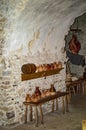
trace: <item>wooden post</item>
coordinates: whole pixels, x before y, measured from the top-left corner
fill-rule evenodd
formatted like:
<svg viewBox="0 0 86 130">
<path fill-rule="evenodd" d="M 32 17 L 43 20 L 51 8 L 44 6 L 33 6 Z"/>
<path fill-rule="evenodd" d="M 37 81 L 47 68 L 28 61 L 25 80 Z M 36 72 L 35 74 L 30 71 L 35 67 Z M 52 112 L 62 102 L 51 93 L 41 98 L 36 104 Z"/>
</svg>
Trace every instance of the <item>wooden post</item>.
<svg viewBox="0 0 86 130">
<path fill-rule="evenodd" d="M 58 97 L 56 100 L 56 110 L 58 110 Z"/>
<path fill-rule="evenodd" d="M 52 112 L 54 112 L 54 100 L 52 100 Z"/>
<path fill-rule="evenodd" d="M 43 116 L 42 105 L 38 106 L 40 107 L 40 111 L 41 123 L 43 124 L 44 123 L 43 118 Z"/>
<path fill-rule="evenodd" d="M 66 112 L 69 112 L 68 105 L 68 98 L 67 97 L 68 93 L 65 97 L 66 107 Z"/>
<path fill-rule="evenodd" d="M 85 95 L 85 86 L 86 84 L 84 80 L 82 88 L 83 89 L 82 92 L 83 90 L 83 95 Z"/>
<path fill-rule="evenodd" d="M 80 92 L 81 83 L 77 84 L 77 93 L 81 93 Z"/>
<path fill-rule="evenodd" d="M 36 127 L 38 127 L 38 113 L 37 106 L 35 106 L 35 115 L 36 123 Z"/>
<path fill-rule="evenodd" d="M 71 101 L 72 96 L 71 91 L 71 87 L 70 85 L 69 92 L 69 100 Z"/>
<path fill-rule="evenodd" d="M 62 102 L 63 114 L 65 113 L 65 109 L 64 102 L 64 97 L 66 96 L 62 96 Z"/>
<path fill-rule="evenodd" d="M 73 88 L 73 94 L 76 95 L 75 89 L 73 85 L 72 90 Z M 77 87 L 77 84 L 74 85 Z"/>
<path fill-rule="evenodd" d="M 32 106 L 30 104 L 30 115 L 29 116 L 31 122 L 33 120 L 32 113 Z"/>
<path fill-rule="evenodd" d="M 27 123 L 27 119 L 28 109 L 28 105 L 24 105 L 26 106 L 25 113 L 25 123 Z"/>
</svg>

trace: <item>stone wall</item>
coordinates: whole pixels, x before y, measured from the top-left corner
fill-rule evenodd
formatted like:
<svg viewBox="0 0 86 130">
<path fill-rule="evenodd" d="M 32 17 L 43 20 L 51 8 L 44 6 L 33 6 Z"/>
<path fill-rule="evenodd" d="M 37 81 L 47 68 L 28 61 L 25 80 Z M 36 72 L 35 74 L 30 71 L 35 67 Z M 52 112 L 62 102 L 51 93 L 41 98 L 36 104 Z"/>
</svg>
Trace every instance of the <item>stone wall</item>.
<svg viewBox="0 0 86 130">
<path fill-rule="evenodd" d="M 85 65 L 86 63 L 86 13 L 76 18 L 73 24 L 72 26 L 71 24 L 71 28 L 77 28 L 77 25 L 80 30 L 81 28 L 81 31 L 77 33 L 75 33 L 77 37 L 77 38 L 79 41 L 81 45 L 81 48 L 79 54 L 85 56 Z M 75 74 L 78 78 L 79 77 L 83 75 L 84 68 L 86 67 L 86 65 L 84 66 L 78 65 L 70 64 L 71 72 L 72 72 L 74 76 Z M 69 31 L 66 41 L 67 41 L 67 45 L 68 43 L 72 37 L 72 33 L 74 33 Z"/>
<path fill-rule="evenodd" d="M 66 61 L 64 49 L 63 49 L 65 45 L 64 37 L 66 33 L 67 33 L 70 26 L 73 22 L 74 18 L 86 11 L 86 2 L 81 0 L 74 1 L 70 1 L 66 0 L 62 2 L 61 0 L 53 0 L 55 1 L 49 0 L 35 0 L 31 1 L 25 0 L 0 0 L 0 34 L 0 70 L 2 70 L 0 74 L 0 125 L 1 125 L 5 126 L 13 124 L 23 123 L 24 119 L 24 112 L 25 106 L 24 108 L 23 102 L 27 93 L 33 93 L 34 90 L 36 85 L 39 85 L 40 89 L 49 88 L 51 83 L 54 83 L 56 90 L 59 90 L 64 91 L 65 89 L 65 66 L 64 62 Z M 60 74 L 55 75 L 44 78 L 41 78 L 28 81 L 21 81 L 21 66 L 25 63 L 33 63 L 37 65 L 47 63 L 51 63 L 55 61 L 57 61 L 55 62 L 61 61 L 63 65 L 63 69 Z M 45 113 L 50 111 L 50 105 L 45 105 L 44 110 L 43 108 L 44 112 Z M 60 104 L 62 103 L 59 100 Z M 80 2 L 80 4 L 76 5 Z"/>
<path fill-rule="evenodd" d="M 3 75 L 0 81 L 0 90 L 1 88 L 0 95 L 0 125 L 6 126 L 14 124 L 18 125 L 19 124 L 24 122 L 24 116 L 25 106 L 23 104 L 23 100 L 24 102 L 27 93 L 28 93 L 32 94 L 34 91 L 36 86 L 39 86 L 40 88 L 40 90 L 50 88 L 50 84 L 53 83 L 54 83 L 56 90 L 64 91 L 65 89 L 65 65 L 63 64 L 64 69 L 58 74 L 51 76 L 46 77 L 46 80 L 45 77 L 31 80 L 23 81 L 21 81 L 21 63 L 23 64 L 25 62 L 21 62 L 21 59 L 22 58 L 15 55 L 16 56 L 11 55 L 13 56 L 9 58 L 9 64 L 10 62 L 9 68 L 4 70 L 3 73 Z M 44 114 L 50 112 L 51 110 L 51 103 L 48 103 L 48 106 L 47 104 L 43 106 L 43 108 Z M 22 57 L 26 59 L 27 59 L 26 55 L 25 57 Z M 61 101 L 59 100 L 60 105 L 61 105 Z"/>
</svg>

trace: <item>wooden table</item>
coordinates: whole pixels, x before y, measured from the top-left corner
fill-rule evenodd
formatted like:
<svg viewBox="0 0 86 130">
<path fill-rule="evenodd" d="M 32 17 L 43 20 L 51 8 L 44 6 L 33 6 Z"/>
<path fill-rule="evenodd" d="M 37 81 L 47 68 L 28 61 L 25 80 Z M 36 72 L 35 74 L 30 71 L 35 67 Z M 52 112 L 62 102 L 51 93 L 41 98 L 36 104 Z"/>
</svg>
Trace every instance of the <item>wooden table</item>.
<svg viewBox="0 0 86 130">
<path fill-rule="evenodd" d="M 27 123 L 28 108 L 28 105 L 30 107 L 30 111 L 29 118 L 30 116 L 30 120 L 31 122 L 33 117 L 32 114 L 32 107 L 35 107 L 35 114 L 36 126 L 38 126 L 38 106 L 40 110 L 41 123 L 45 122 L 43 120 L 43 114 L 42 105 L 47 102 L 52 101 L 52 111 L 54 111 L 54 107 L 55 103 L 54 105 L 55 102 L 54 102 L 56 99 L 56 110 L 58 110 L 58 98 L 62 98 L 62 103 L 63 115 L 65 113 L 65 109 L 67 113 L 68 111 L 68 105 L 67 94 L 69 93 L 65 92 L 56 92 L 55 95 L 46 96 L 45 98 L 42 98 L 36 102 L 25 102 L 27 101 L 23 102 L 26 107 L 25 112 L 25 123 Z"/>
<path fill-rule="evenodd" d="M 81 89 L 84 96 L 85 94 L 85 93 L 86 79 L 84 78 L 80 78 L 74 81 L 66 81 L 66 90 L 69 94 L 69 100 L 71 100 L 71 89 L 75 96 L 76 92 L 82 92 L 80 91 Z"/>
</svg>

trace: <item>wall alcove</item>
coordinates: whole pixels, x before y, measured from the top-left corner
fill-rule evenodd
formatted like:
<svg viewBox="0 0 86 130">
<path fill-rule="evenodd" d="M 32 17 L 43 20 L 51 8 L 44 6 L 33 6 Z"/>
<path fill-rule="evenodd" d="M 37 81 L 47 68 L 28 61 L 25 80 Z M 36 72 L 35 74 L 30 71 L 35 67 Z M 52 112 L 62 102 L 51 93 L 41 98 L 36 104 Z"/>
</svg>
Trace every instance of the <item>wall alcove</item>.
<svg viewBox="0 0 86 130">
<path fill-rule="evenodd" d="M 70 67 L 72 75 L 75 76 L 79 77 L 83 75 L 83 72 L 86 65 L 86 57 L 85 59 L 86 55 L 86 42 L 85 44 L 86 38 L 86 13 L 80 16 L 75 19 L 73 24 L 70 26 L 70 31 L 69 29 L 68 35 L 65 36 L 65 44 L 66 52 L 69 51 L 70 51 L 69 46 L 70 45 L 68 45 L 70 41 L 72 38 L 72 36 L 73 34 L 77 36 L 78 41 L 79 41 L 81 46 L 80 50 L 78 54 L 79 55 L 84 57 L 84 65 L 80 64 L 82 63 L 78 64 L 78 59 L 76 59 L 75 63 L 71 63 L 70 61 Z M 71 29 L 78 29 L 78 31 L 71 31 Z"/>
</svg>

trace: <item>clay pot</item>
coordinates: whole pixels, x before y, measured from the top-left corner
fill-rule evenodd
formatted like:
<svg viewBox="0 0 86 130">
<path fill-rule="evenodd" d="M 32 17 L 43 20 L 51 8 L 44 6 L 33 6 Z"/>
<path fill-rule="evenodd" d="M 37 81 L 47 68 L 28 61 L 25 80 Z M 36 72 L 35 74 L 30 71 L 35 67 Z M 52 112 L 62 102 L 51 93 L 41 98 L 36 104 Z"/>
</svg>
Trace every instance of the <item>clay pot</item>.
<svg viewBox="0 0 86 130">
<path fill-rule="evenodd" d="M 47 69 L 47 65 L 45 64 L 43 64 L 43 71 L 46 71 Z"/>
<path fill-rule="evenodd" d="M 57 69 L 57 63 L 55 62 L 52 64 L 54 65 L 54 69 Z"/>
<path fill-rule="evenodd" d="M 40 100 L 41 99 L 41 95 L 37 95 L 39 96 L 36 96 L 37 100 Z"/>
<path fill-rule="evenodd" d="M 51 69 L 51 65 L 49 64 L 47 64 L 47 70 L 50 70 Z"/>
<path fill-rule="evenodd" d="M 44 90 L 42 90 L 41 95 L 42 98 L 46 97 L 46 91 Z"/>
<path fill-rule="evenodd" d="M 35 95 L 37 96 L 41 96 L 41 90 L 40 92 L 38 85 L 35 89 Z"/>
<path fill-rule="evenodd" d="M 51 83 L 50 92 L 56 92 L 56 90 L 53 83 L 52 85 Z"/>
<path fill-rule="evenodd" d="M 43 67 L 44 66 L 40 65 L 38 67 L 38 72 L 42 72 L 43 71 Z"/>
<path fill-rule="evenodd" d="M 51 66 L 51 70 L 55 69 L 54 68 L 54 64 L 52 63 L 49 65 Z"/>
<path fill-rule="evenodd" d="M 59 60 L 58 65 L 57 69 L 58 68 L 62 68 L 62 64 Z"/>
<path fill-rule="evenodd" d="M 45 93 L 47 95 L 45 96 L 50 96 L 50 89 L 46 89 Z"/>
<path fill-rule="evenodd" d="M 32 94 L 31 99 L 31 101 L 36 102 L 38 101 L 38 99 L 35 94 Z"/>
<path fill-rule="evenodd" d="M 31 100 L 31 95 L 29 94 L 27 94 L 25 100 L 26 102 L 30 102 Z"/>
</svg>

